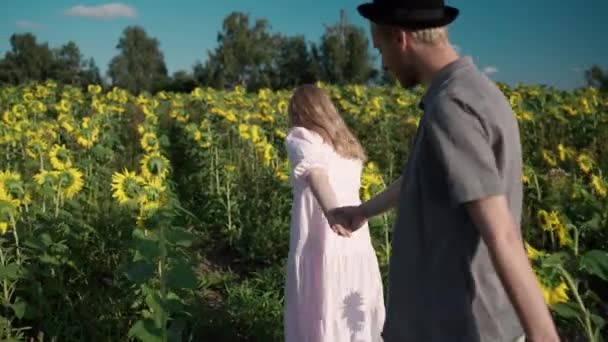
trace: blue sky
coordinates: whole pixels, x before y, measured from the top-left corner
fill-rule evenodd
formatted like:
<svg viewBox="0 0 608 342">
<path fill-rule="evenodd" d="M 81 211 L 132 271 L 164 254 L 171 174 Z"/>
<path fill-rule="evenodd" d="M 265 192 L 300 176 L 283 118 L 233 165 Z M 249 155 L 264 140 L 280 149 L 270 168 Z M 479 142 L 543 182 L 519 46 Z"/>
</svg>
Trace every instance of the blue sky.
<svg viewBox="0 0 608 342">
<path fill-rule="evenodd" d="M 317 42 L 326 24 L 332 24 L 338 19 L 340 8 L 346 9 L 349 21 L 364 28 L 368 35 L 368 24 L 356 13 L 356 6 L 366 0 L 296 0 L 126 0 L 119 3 L 104 17 L 98 6 L 108 5 L 112 2 L 79 0 L 3 0 L 0 16 L 0 55 L 9 49 L 9 36 L 15 32 L 33 32 L 41 42 L 48 42 L 51 47 L 58 47 L 71 39 L 77 43 L 85 57 L 94 57 L 98 65 L 105 74 L 109 60 L 118 52 L 115 48 L 122 31 L 127 25 L 142 25 L 149 34 L 159 39 L 170 73 L 183 68 L 189 70 L 197 60 L 204 61 L 208 51 L 215 47 L 217 34 L 226 15 L 235 10 L 246 12 L 253 18 L 265 18 L 270 22 L 272 30 L 291 35 L 302 34 L 310 41 Z M 546 84 L 565 89 L 570 89 L 584 84 L 583 70 L 594 63 L 608 68 L 608 22 L 605 18 L 608 11 L 608 0 L 585 0 L 583 6 L 575 5 L 575 1 L 519 0 L 459 0 L 446 2 L 461 9 L 461 15 L 450 28 L 451 41 L 460 48 L 461 54 L 472 56 L 481 69 L 486 69 L 493 79 L 507 83 Z"/>
</svg>

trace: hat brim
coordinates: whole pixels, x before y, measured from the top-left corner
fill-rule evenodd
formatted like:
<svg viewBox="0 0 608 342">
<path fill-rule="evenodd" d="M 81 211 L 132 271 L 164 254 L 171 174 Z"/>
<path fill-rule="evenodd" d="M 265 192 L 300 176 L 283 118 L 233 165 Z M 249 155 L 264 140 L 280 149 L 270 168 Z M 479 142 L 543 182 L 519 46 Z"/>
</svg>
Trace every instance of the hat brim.
<svg viewBox="0 0 608 342">
<path fill-rule="evenodd" d="M 457 8 L 449 6 L 444 6 L 444 14 L 441 18 L 429 20 L 419 20 L 413 19 L 405 20 L 395 17 L 392 11 L 387 11 L 372 3 L 366 3 L 358 6 L 357 9 L 360 15 L 369 20 L 377 24 L 396 26 L 408 29 L 421 29 L 439 27 L 445 26 L 450 24 L 459 16 L 459 11 Z"/>
</svg>

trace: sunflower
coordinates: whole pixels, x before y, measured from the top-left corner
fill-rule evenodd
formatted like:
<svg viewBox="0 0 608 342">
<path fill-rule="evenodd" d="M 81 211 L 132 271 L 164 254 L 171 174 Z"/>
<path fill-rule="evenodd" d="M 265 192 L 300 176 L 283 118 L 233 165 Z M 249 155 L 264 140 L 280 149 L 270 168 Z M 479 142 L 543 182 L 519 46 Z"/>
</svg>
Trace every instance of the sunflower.
<svg viewBox="0 0 608 342">
<path fill-rule="evenodd" d="M 157 209 L 160 207 L 160 203 L 162 196 L 165 192 L 166 188 L 160 178 L 155 178 L 147 181 L 144 185 L 143 192 L 143 196 L 140 197 L 142 207 L 144 210 Z"/>
<path fill-rule="evenodd" d="M 572 246 L 574 242 L 573 241 L 570 235 L 566 226 L 561 222 L 559 222 L 559 223 L 556 230 L 560 246 Z"/>
<path fill-rule="evenodd" d="M 282 139 L 286 138 L 286 134 L 283 130 L 277 129 L 275 131 L 275 135 L 280 138 Z"/>
<path fill-rule="evenodd" d="M 548 231 L 555 231 L 561 223 L 559 217 L 559 215 L 555 210 L 550 213 L 543 209 L 540 209 L 537 214 L 539 224 L 543 230 Z"/>
<path fill-rule="evenodd" d="M 84 184 L 83 179 L 83 174 L 78 169 L 74 168 L 68 168 L 58 173 L 59 186 L 62 191 L 64 196 L 69 199 L 73 197 L 82 189 Z"/>
<path fill-rule="evenodd" d="M 583 172 L 588 173 L 590 172 L 594 165 L 594 162 L 592 158 L 588 155 L 583 153 L 584 154 L 580 154 L 577 160 L 579 167 Z"/>
<path fill-rule="evenodd" d="M 89 94 L 95 95 L 101 93 L 102 89 L 103 88 L 99 85 L 95 85 L 91 84 L 92 85 L 89 85 L 87 89 Z"/>
<path fill-rule="evenodd" d="M 37 113 L 45 113 L 47 110 L 47 108 L 45 104 L 39 101 L 35 101 L 30 104 L 30 108 L 32 112 Z"/>
<path fill-rule="evenodd" d="M 246 140 L 251 138 L 251 136 L 249 133 L 249 128 L 250 126 L 246 124 L 239 124 L 238 128 L 239 134 L 241 138 Z"/>
<path fill-rule="evenodd" d="M 553 287 L 549 287 L 544 284 L 539 280 L 540 285 L 543 297 L 548 306 L 552 306 L 556 304 L 568 302 L 569 298 L 567 292 L 569 288 L 565 282 L 561 281 L 557 286 Z"/>
<path fill-rule="evenodd" d="M 72 167 L 71 156 L 71 152 L 63 145 L 54 144 L 49 154 L 51 164 L 55 170 L 64 170 L 68 169 Z"/>
<path fill-rule="evenodd" d="M 67 113 L 71 111 L 72 107 L 71 103 L 68 100 L 64 99 L 63 99 L 59 102 L 60 103 L 55 105 L 55 108 L 58 112 L 63 113 Z"/>
<path fill-rule="evenodd" d="M 529 244 L 530 243 L 525 242 L 525 246 L 526 252 L 528 259 L 533 261 L 539 259 L 537 258 L 541 257 L 545 256 L 545 253 L 536 249 Z"/>
<path fill-rule="evenodd" d="M 281 114 L 287 114 L 288 107 L 288 103 L 284 100 L 280 100 L 277 106 L 278 108 L 278 112 Z"/>
<path fill-rule="evenodd" d="M 62 127 L 64 128 L 66 132 L 70 133 L 76 130 L 74 129 L 77 125 L 74 118 L 68 114 L 60 113 L 57 119 Z"/>
<path fill-rule="evenodd" d="M 143 135 L 143 136 L 140 141 L 142 147 L 146 153 L 147 153 L 155 151 L 159 149 L 159 143 L 156 134 L 152 132 L 148 132 Z"/>
<path fill-rule="evenodd" d="M 94 98 L 92 102 L 92 107 L 98 115 L 99 114 L 103 114 L 106 110 L 106 104 L 96 98 Z"/>
<path fill-rule="evenodd" d="M 161 179 L 157 178 L 149 181 L 144 185 L 142 194 L 139 198 L 140 211 L 137 220 L 137 224 L 139 227 L 146 228 L 146 220 L 150 218 L 156 211 L 160 209 L 163 204 L 164 200 L 163 196 L 167 188 L 163 184 Z"/>
<path fill-rule="evenodd" d="M 41 170 L 40 172 L 35 175 L 34 174 L 34 179 L 39 186 L 43 187 L 48 186 L 52 186 L 57 183 L 59 172 L 57 171 L 53 171 Z"/>
<path fill-rule="evenodd" d="M 5 171 L 0 171 L 0 189 L 4 190 L 8 194 L 16 198 L 20 197 L 25 194 L 23 181 L 21 179 L 21 174 L 7 170 Z"/>
<path fill-rule="evenodd" d="M 3 114 L 3 120 L 8 126 L 12 126 L 16 124 L 21 118 L 22 117 L 13 111 L 5 111 Z"/>
<path fill-rule="evenodd" d="M 46 152 L 48 147 L 45 141 L 39 137 L 35 136 L 27 142 L 27 144 L 25 148 L 26 154 L 32 158 L 37 159 Z"/>
<path fill-rule="evenodd" d="M 275 173 L 275 177 L 281 181 L 283 182 L 288 181 L 289 177 L 289 163 L 288 159 L 285 159 L 280 165 L 280 166 L 276 168 Z"/>
<path fill-rule="evenodd" d="M 549 151 L 543 149 L 542 152 L 542 157 L 546 163 L 550 165 L 551 166 L 556 166 L 557 164 L 557 162 L 555 156 Z"/>
<path fill-rule="evenodd" d="M 144 179 L 136 174 L 125 169 L 122 173 L 118 172 L 115 172 L 112 177 L 112 184 L 113 198 L 117 199 L 119 204 L 126 204 L 133 201 L 136 201 L 139 197 L 143 190 L 143 186 L 145 183 Z"/>
<path fill-rule="evenodd" d="M 366 200 L 371 198 L 371 188 L 377 186 L 383 185 L 383 180 L 380 174 L 379 170 L 377 166 L 374 162 L 370 162 L 366 164 L 362 173 L 361 182 L 361 187 L 362 197 Z"/>
<path fill-rule="evenodd" d="M 22 118 L 26 116 L 27 112 L 27 108 L 22 104 L 17 104 L 13 106 L 11 110 L 15 117 L 20 118 Z"/>
<path fill-rule="evenodd" d="M 170 164 L 168 159 L 157 151 L 146 155 L 142 158 L 140 162 L 142 174 L 145 179 L 150 179 L 157 178 L 164 179 L 168 175 L 169 171 Z"/>
<path fill-rule="evenodd" d="M 592 181 L 591 181 L 594 192 L 601 197 L 606 197 L 608 194 L 605 183 L 602 178 L 601 178 L 596 175 L 592 175 Z"/>
<path fill-rule="evenodd" d="M 9 192 L 4 189 L 0 187 L 0 214 L 3 214 L 3 216 L 8 216 L 12 215 L 14 211 L 18 209 L 20 205 L 20 200 L 13 198 Z"/>
<path fill-rule="evenodd" d="M 82 130 L 82 132 L 77 138 L 77 143 L 83 147 L 88 149 L 92 147 L 98 139 L 100 131 L 98 127 L 94 127 L 93 129 L 86 129 Z"/>
</svg>

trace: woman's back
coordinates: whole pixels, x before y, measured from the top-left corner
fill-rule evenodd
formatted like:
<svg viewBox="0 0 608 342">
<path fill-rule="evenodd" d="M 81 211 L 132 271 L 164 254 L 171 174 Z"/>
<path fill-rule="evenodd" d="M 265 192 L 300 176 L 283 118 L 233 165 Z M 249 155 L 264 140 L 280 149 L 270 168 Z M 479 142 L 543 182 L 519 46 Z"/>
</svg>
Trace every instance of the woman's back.
<svg viewBox="0 0 608 342">
<path fill-rule="evenodd" d="M 322 210 L 315 199 L 306 177 L 313 168 L 321 168 L 327 172 L 329 184 L 335 194 L 337 203 L 341 206 L 360 205 L 359 191 L 362 167 L 362 161 L 345 158 L 340 155 L 316 133 L 303 127 L 294 127 L 288 133 L 286 140 L 286 146 L 289 154 L 289 158 L 292 162 L 290 176 L 292 186 L 293 200 L 291 230 L 290 252 L 294 253 L 312 249 L 314 252 L 348 254 L 356 251 L 369 250 L 370 239 L 367 225 L 358 230 L 349 238 L 342 237 L 332 231 Z"/>
</svg>

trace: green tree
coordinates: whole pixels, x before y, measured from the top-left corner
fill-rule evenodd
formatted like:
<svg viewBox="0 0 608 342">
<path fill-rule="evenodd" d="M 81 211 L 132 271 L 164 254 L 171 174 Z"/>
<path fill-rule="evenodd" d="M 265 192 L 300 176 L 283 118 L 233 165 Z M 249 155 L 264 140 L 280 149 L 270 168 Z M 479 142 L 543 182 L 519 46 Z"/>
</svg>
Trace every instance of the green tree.
<svg viewBox="0 0 608 342">
<path fill-rule="evenodd" d="M 17 84 L 28 81 L 45 80 L 49 78 L 52 65 L 53 65 L 53 55 L 47 43 L 42 44 L 38 44 L 34 35 L 30 33 L 16 34 L 11 35 L 10 40 L 11 50 L 6 53 L 4 58 L 0 63 L 0 82 L 6 83 Z"/>
<path fill-rule="evenodd" d="M 83 65 L 83 58 L 78 46 L 72 41 L 70 41 L 59 49 L 54 51 L 55 55 L 54 57 L 53 78 L 59 82 L 64 83 L 77 84 L 81 84 L 81 73 Z"/>
<path fill-rule="evenodd" d="M 249 15 L 241 12 L 232 12 L 223 21 L 222 31 L 218 33 L 217 39 L 218 45 L 213 52 L 209 53 L 204 72 L 208 85 L 218 88 L 231 88 L 237 85 L 242 85 L 252 89 L 271 86 L 271 77 L 274 58 L 276 37 L 272 36 L 268 31 L 269 25 L 265 19 L 257 19 L 251 26 Z"/>
<path fill-rule="evenodd" d="M 52 71 L 52 78 L 61 83 L 84 86 L 93 83 L 98 84 L 102 83 L 100 73 L 93 59 L 85 60 L 80 51 L 78 46 L 75 42 L 71 41 L 54 51 L 54 61 Z"/>
<path fill-rule="evenodd" d="M 90 58 L 88 61 L 86 69 L 83 72 L 83 76 L 84 84 L 98 84 L 103 85 L 104 83 L 99 69 L 96 64 L 94 60 L 94 58 Z"/>
<path fill-rule="evenodd" d="M 198 85 L 192 73 L 182 70 L 178 70 L 180 71 L 175 72 L 172 77 L 169 84 L 165 90 L 176 92 L 190 92 Z"/>
<path fill-rule="evenodd" d="M 317 81 L 320 77 L 318 64 L 309 52 L 307 44 L 303 36 L 288 37 L 277 36 L 277 48 L 278 54 L 276 57 L 276 70 L 273 78 L 272 87 L 276 89 L 281 89 L 290 88 L 303 83 L 309 83 Z"/>
<path fill-rule="evenodd" d="M 326 27 L 325 32 L 321 38 L 320 49 L 320 59 L 324 81 L 337 84 L 354 83 L 365 83 L 372 80 L 376 75 L 372 59 L 369 52 L 369 42 L 362 29 L 348 22 L 345 12 L 341 10 L 339 21 L 334 25 Z"/>
<path fill-rule="evenodd" d="M 608 91 L 608 71 L 604 71 L 601 67 L 597 65 L 593 65 L 590 69 L 585 72 L 585 75 L 588 85 L 596 87 L 603 91 Z"/>
<path fill-rule="evenodd" d="M 135 94 L 145 91 L 154 92 L 164 88 L 168 82 L 167 70 L 164 59 L 164 56 L 159 47 L 159 40 L 149 37 L 143 28 L 138 26 L 130 26 L 123 31 L 123 35 L 120 39 L 116 49 L 120 49 L 120 54 L 114 57 L 111 61 L 109 65 L 108 75 L 111 79 L 113 84 L 130 91 Z"/>
</svg>

